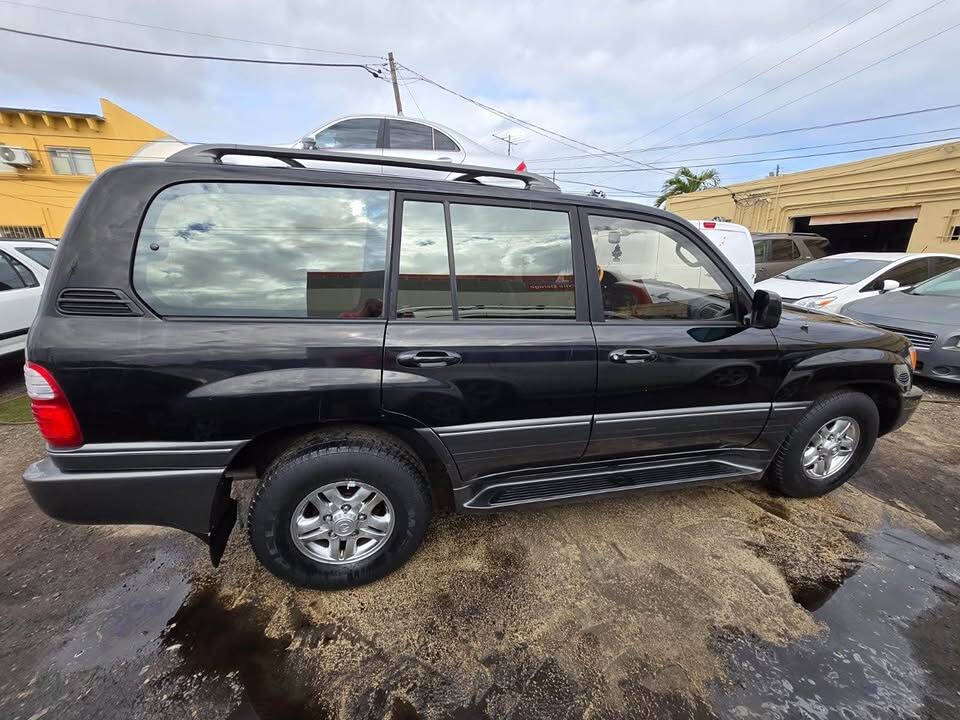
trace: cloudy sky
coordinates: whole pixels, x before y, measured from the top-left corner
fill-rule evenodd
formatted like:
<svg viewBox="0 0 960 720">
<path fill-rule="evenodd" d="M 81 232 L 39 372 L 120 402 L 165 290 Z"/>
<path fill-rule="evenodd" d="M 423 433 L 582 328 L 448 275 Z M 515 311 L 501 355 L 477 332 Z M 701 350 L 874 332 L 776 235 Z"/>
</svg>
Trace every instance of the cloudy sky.
<svg viewBox="0 0 960 720">
<path fill-rule="evenodd" d="M 492 150 L 504 146 L 490 135 L 509 132 L 523 141 L 513 152 L 537 171 L 556 174 L 571 192 L 607 185 L 609 193 L 648 203 L 675 165 L 717 167 L 724 184 L 764 176 L 778 164 L 787 172 L 907 149 L 888 146 L 960 137 L 957 109 L 849 126 L 738 141 L 658 148 L 960 103 L 955 67 L 960 0 L 788 0 L 601 2 L 352 2 L 228 0 L 146 2 L 41 0 L 1 0 L 2 26 L 99 42 L 173 52 L 380 65 L 388 49 L 411 70 L 478 101 L 571 139 L 547 138 L 427 83 L 409 70 L 402 70 L 402 99 L 406 116 L 425 116 L 461 131 Z M 99 112 L 97 97 L 107 97 L 185 141 L 289 143 L 332 118 L 349 113 L 394 112 L 392 88 L 361 69 L 271 67 L 140 56 L 2 33 L 2 105 Z M 574 157 L 596 152 L 585 145 L 608 151 L 632 150 L 626 157 Z M 805 158 L 789 156 L 852 150 L 861 151 Z"/>
</svg>

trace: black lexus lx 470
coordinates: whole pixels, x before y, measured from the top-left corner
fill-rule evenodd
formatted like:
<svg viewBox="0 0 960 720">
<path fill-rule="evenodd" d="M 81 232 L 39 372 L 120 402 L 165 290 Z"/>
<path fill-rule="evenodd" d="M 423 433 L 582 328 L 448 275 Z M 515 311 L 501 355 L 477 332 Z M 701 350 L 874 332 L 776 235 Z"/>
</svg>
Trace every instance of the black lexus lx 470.
<svg viewBox="0 0 960 720">
<path fill-rule="evenodd" d="M 840 486 L 862 466 L 878 437 L 905 423 L 920 399 L 912 384 L 912 351 L 904 337 L 840 317 L 786 307 L 773 292 L 755 291 L 707 239 L 681 218 L 649 207 L 566 193 L 537 174 L 304 150 L 209 145 L 187 148 L 163 162 L 121 165 L 103 173 L 83 196 L 63 235 L 27 345 L 25 381 L 49 456 L 26 469 L 23 480 L 39 507 L 55 518 L 78 523 L 139 523 L 176 527 L 205 539 L 217 563 L 237 515 L 234 480 L 257 478 L 245 524 L 254 553 L 276 575 L 299 586 L 338 588 L 376 580 L 399 566 L 417 550 L 435 508 L 485 512 L 633 490 L 744 478 L 762 479 L 778 492 L 797 497 L 817 496 Z M 364 173 L 323 170 L 323 162 L 364 163 Z M 437 178 L 403 177 L 411 169 Z"/>
</svg>

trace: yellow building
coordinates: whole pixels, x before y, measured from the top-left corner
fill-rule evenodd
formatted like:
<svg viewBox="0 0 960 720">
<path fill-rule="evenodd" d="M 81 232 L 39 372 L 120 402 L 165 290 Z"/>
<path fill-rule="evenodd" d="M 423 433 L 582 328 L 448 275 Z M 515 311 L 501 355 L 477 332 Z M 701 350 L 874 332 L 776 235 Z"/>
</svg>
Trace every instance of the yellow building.
<svg viewBox="0 0 960 720">
<path fill-rule="evenodd" d="M 946 144 L 812 170 L 781 175 L 673 197 L 667 203 L 666 208 L 688 219 L 710 219 L 719 216 L 747 226 L 753 232 L 813 232 L 828 237 L 836 252 L 859 251 L 939 251 L 960 253 L 960 142 Z"/>
<path fill-rule="evenodd" d="M 102 115 L 43 110 L 0 107 L 0 237 L 59 237 L 78 199 L 97 173 L 124 161 L 149 142 L 170 138 L 167 133 L 105 99 L 100 99 Z"/>
</svg>

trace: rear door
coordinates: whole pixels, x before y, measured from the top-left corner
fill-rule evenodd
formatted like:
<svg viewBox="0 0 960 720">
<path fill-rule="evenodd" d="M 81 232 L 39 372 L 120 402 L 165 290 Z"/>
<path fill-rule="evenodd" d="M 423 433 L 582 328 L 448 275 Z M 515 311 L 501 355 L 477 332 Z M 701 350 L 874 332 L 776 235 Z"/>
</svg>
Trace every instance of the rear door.
<svg viewBox="0 0 960 720">
<path fill-rule="evenodd" d="M 742 447 L 754 442 L 765 425 L 780 377 L 778 348 L 771 330 L 751 328 L 744 322 L 746 290 L 724 264 L 720 254 L 682 224 L 655 216 L 581 209 L 586 265 L 598 267 L 599 283 L 592 288 L 591 307 L 597 307 L 594 326 L 598 347 L 598 389 L 593 431 L 585 458 L 599 459 Z"/>
<path fill-rule="evenodd" d="M 22 347 L 29 328 L 36 314 L 41 291 L 40 284 L 36 276 L 23 264 L 6 252 L 0 251 L 0 354 Z"/>
<path fill-rule="evenodd" d="M 385 411 L 403 415 L 437 432 L 455 460 L 466 483 L 485 475 L 537 465 L 554 465 L 578 460 L 587 445 L 593 408 L 597 368 L 596 346 L 587 311 L 585 274 L 575 211 L 567 207 L 532 203 L 447 199 L 441 196 L 408 194 L 397 196 L 392 264 L 391 312 L 386 331 L 382 398 Z"/>
<path fill-rule="evenodd" d="M 382 118 L 370 117 L 355 117 L 337 121 L 316 132 L 313 138 L 315 146 L 318 149 L 379 157 L 383 156 L 383 140 L 386 121 Z M 363 165 L 322 161 L 302 160 L 304 165 L 320 169 L 377 174 L 382 174 L 382 165 Z"/>
<path fill-rule="evenodd" d="M 769 239 L 769 253 L 765 267 L 765 277 L 772 277 L 788 270 L 802 263 L 801 254 L 791 238 L 787 237 Z"/>
</svg>

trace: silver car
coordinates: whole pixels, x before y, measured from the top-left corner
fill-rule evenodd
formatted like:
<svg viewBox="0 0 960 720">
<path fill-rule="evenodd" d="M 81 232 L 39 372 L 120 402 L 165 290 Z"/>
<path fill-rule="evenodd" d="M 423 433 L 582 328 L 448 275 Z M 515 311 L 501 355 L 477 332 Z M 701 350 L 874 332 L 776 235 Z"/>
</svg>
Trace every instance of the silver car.
<svg viewBox="0 0 960 720">
<path fill-rule="evenodd" d="M 324 149 L 378 156 L 387 156 L 415 160 L 447 162 L 522 171 L 527 169 L 524 162 L 508 156 L 493 153 L 460 133 L 434 122 L 383 115 L 351 115 L 334 120 L 310 133 L 291 147 L 307 149 Z M 370 172 L 428 177 L 444 177 L 436 171 L 370 166 Z"/>
</svg>

